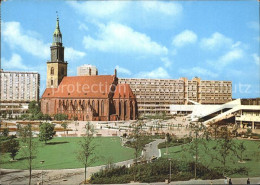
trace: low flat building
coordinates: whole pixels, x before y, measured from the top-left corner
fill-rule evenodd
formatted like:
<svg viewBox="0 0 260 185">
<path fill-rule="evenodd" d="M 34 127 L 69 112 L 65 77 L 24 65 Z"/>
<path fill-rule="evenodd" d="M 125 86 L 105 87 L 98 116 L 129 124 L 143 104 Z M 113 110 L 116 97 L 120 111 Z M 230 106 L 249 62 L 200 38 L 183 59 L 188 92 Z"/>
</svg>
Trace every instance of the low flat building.
<svg viewBox="0 0 260 185">
<path fill-rule="evenodd" d="M 199 121 L 206 125 L 217 124 L 236 124 L 240 128 L 250 128 L 253 130 L 260 129 L 260 103 L 258 98 L 253 101 L 250 99 L 237 99 L 227 103 L 220 105 L 208 105 L 202 104 L 186 105 L 171 105 L 170 108 L 172 114 L 187 114 L 186 118 L 192 121 Z"/>
<path fill-rule="evenodd" d="M 119 84 L 125 84 L 123 83 L 129 84 L 134 94 L 135 94 L 138 105 L 138 110 L 139 114 L 156 114 L 165 113 L 170 114 L 170 105 L 175 104 L 184 105 L 191 104 L 190 101 L 197 102 L 201 104 L 222 104 L 228 102 L 232 100 L 232 81 L 216 81 L 202 80 L 196 77 L 191 80 L 186 79 L 188 78 L 172 79 L 149 79 L 127 78 L 119 78 Z"/>
</svg>

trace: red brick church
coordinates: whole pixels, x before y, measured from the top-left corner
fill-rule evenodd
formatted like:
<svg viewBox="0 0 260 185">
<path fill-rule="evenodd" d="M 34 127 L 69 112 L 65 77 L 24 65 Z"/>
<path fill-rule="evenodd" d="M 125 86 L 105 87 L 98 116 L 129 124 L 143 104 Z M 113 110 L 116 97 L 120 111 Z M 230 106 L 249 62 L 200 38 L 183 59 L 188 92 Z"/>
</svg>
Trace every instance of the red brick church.
<svg viewBox="0 0 260 185">
<path fill-rule="evenodd" d="M 135 97 L 129 85 L 127 84 L 118 84 L 116 69 L 114 75 L 81 76 L 75 76 L 67 77 L 67 63 L 64 59 L 64 48 L 62 45 L 62 35 L 59 26 L 59 20 L 57 17 L 57 24 L 53 36 L 53 42 L 51 48 L 51 61 L 47 61 L 47 87 L 44 92 L 41 99 L 41 109 L 44 114 L 54 115 L 59 113 L 68 115 L 68 119 L 75 119 L 85 121 L 85 120 L 94 121 L 102 121 L 131 120 L 135 120 L 137 117 L 137 105 Z"/>
</svg>

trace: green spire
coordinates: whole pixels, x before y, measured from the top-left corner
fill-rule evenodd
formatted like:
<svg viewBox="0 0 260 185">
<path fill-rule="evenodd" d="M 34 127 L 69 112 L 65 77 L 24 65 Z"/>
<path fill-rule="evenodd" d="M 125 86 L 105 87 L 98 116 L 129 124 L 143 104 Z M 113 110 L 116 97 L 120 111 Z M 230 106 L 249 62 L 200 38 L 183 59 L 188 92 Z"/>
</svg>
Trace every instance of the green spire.
<svg viewBox="0 0 260 185">
<path fill-rule="evenodd" d="M 53 44 L 56 43 L 62 43 L 62 36 L 59 25 L 59 18 L 57 14 L 56 28 L 53 34 Z"/>
<path fill-rule="evenodd" d="M 59 36 L 61 36 L 61 34 L 59 26 L 59 19 L 57 16 L 56 28 L 54 32 L 54 35 Z"/>
</svg>

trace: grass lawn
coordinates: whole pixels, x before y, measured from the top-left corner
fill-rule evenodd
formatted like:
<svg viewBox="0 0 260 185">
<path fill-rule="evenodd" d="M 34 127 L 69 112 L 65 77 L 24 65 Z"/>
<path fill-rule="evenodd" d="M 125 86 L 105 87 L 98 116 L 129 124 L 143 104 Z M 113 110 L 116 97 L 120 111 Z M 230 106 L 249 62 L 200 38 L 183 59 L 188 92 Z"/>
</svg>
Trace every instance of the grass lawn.
<svg viewBox="0 0 260 185">
<path fill-rule="evenodd" d="M 71 138 L 67 137 L 68 138 L 64 137 L 60 138 L 55 138 L 48 142 L 49 144 L 46 145 L 42 142 L 38 142 L 39 144 L 37 155 L 34 160 L 33 169 L 62 169 L 81 168 L 85 167 L 76 159 L 76 152 L 79 148 L 78 143 L 81 138 L 75 137 Z M 112 158 L 113 162 L 117 162 L 126 160 L 134 158 L 134 149 L 128 148 L 121 146 L 120 137 L 96 137 L 93 142 L 97 145 L 95 150 L 96 155 L 100 158 L 91 166 L 96 166 L 100 165 L 107 164 L 109 158 Z M 1 168 L 14 169 L 26 169 L 27 162 L 26 159 L 21 159 L 21 155 L 19 154 L 14 158 L 18 160 L 10 163 L 10 158 L 9 154 L 4 154 L 1 158 Z M 45 161 L 43 165 L 40 164 L 41 159 Z"/>
<path fill-rule="evenodd" d="M 235 140 L 233 141 L 237 144 L 243 141 L 246 146 L 246 150 L 244 153 L 244 159 L 245 163 L 238 163 L 239 159 L 236 158 L 236 156 L 231 156 L 231 157 L 236 159 L 234 163 L 230 161 L 228 162 L 228 166 L 236 168 L 239 167 L 244 167 L 248 168 L 248 176 L 252 177 L 259 177 L 260 175 L 260 150 L 258 147 L 260 143 L 260 141 L 239 140 Z M 173 147 L 170 147 L 168 150 L 171 158 L 178 160 L 191 160 L 193 159 L 190 153 L 189 152 L 185 152 L 182 150 L 182 146 L 177 146 Z M 202 164 L 209 165 L 209 167 L 216 167 L 221 165 L 218 161 L 212 161 L 211 157 L 204 152 L 202 148 L 204 147 L 200 146 L 199 156 L 199 160 Z M 167 155 L 165 155 L 166 150 L 164 147 L 162 150 L 161 148 L 162 157 L 167 157 Z M 247 177 L 247 176 L 238 174 L 234 174 L 230 176 L 233 177 Z M 215 141 L 210 141 L 208 146 L 211 148 L 215 143 Z M 209 152 L 213 153 L 216 151 L 212 150 Z"/>
</svg>

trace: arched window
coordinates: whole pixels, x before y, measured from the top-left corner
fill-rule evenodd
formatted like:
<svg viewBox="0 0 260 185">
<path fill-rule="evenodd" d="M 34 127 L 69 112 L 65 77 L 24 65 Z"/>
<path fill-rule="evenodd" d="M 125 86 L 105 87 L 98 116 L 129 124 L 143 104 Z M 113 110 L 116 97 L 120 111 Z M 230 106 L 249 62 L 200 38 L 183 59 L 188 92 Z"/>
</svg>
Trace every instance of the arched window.
<svg viewBox="0 0 260 185">
<path fill-rule="evenodd" d="M 76 99 L 74 102 L 74 109 L 77 110 L 78 109 L 78 105 Z"/>
<path fill-rule="evenodd" d="M 51 71 L 50 74 L 53 75 L 54 75 L 54 67 L 51 67 Z"/>
<path fill-rule="evenodd" d="M 82 104 L 82 108 L 84 111 L 85 107 L 85 100 L 83 100 Z"/>
<path fill-rule="evenodd" d="M 126 117 L 127 114 L 127 101 L 125 101 L 124 104 L 124 113 Z"/>
<path fill-rule="evenodd" d="M 49 103 L 47 101 L 46 106 L 46 114 L 50 113 L 49 112 Z"/>
<path fill-rule="evenodd" d="M 104 103 L 102 99 L 101 104 L 101 116 L 105 115 L 104 114 Z"/>
<path fill-rule="evenodd" d="M 121 101 L 119 101 L 119 106 L 118 104 L 119 112 L 119 118 L 121 115 Z"/>
<path fill-rule="evenodd" d="M 53 86 L 53 80 L 51 80 L 51 86 Z"/>
<path fill-rule="evenodd" d="M 99 100 L 97 103 L 97 108 L 96 111 L 98 115 L 99 113 Z"/>
<path fill-rule="evenodd" d="M 95 111 L 95 101 L 93 99 L 92 104 L 92 106 Z"/>
</svg>

